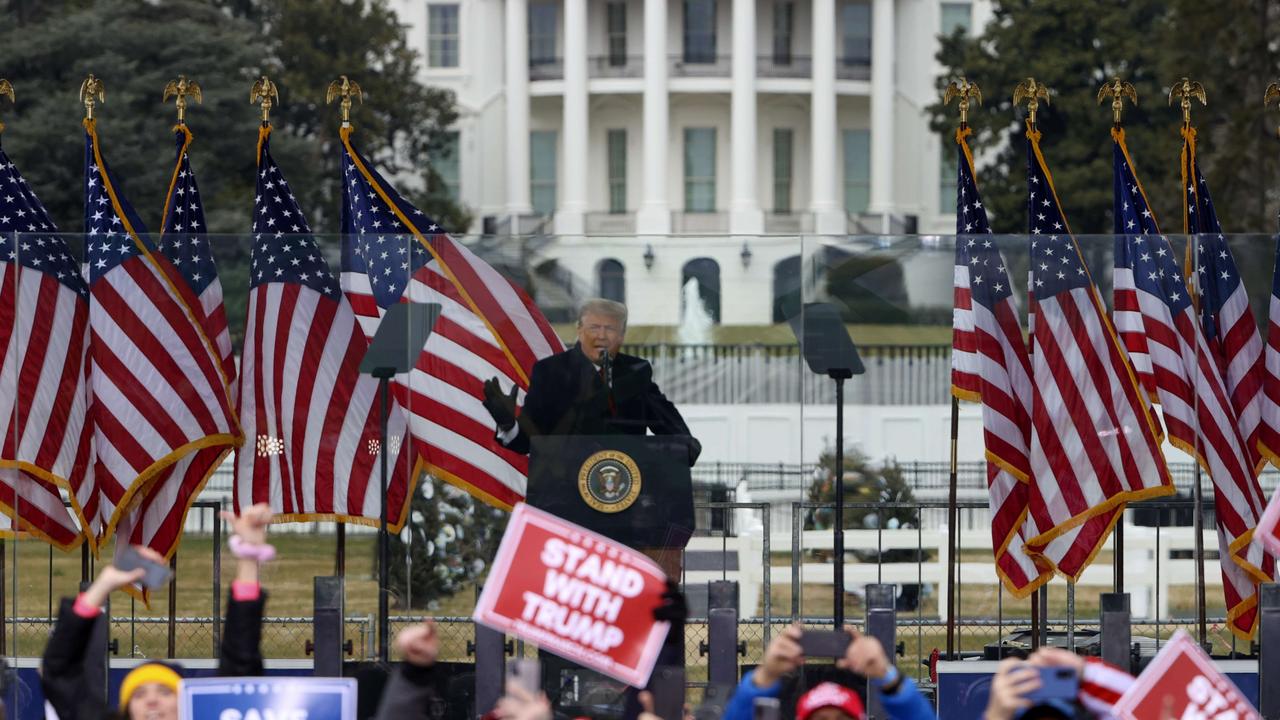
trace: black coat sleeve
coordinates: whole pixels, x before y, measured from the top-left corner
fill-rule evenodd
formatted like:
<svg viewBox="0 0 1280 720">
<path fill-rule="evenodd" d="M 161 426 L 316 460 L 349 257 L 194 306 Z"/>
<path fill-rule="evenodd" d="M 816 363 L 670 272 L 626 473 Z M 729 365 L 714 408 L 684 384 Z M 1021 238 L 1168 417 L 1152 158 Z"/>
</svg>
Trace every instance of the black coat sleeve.
<svg viewBox="0 0 1280 720">
<path fill-rule="evenodd" d="M 109 717 L 105 697 L 98 696 L 97 683 L 86 682 L 86 654 L 95 623 L 105 621 L 102 615 L 92 619 L 82 618 L 73 611 L 73 599 L 63 598 L 60 604 L 58 619 L 45 650 L 41 665 L 41 685 L 45 697 L 55 710 L 61 720 L 80 720 Z"/>
<path fill-rule="evenodd" d="M 226 618 L 223 628 L 218 671 L 218 675 L 228 677 L 246 677 L 263 675 L 263 659 L 261 651 L 262 620 L 266 599 L 266 590 L 260 590 L 259 598 L 251 601 L 237 601 L 229 597 Z"/>
<path fill-rule="evenodd" d="M 435 689 L 437 670 L 434 666 L 424 667 L 402 662 L 392 673 L 383 694 L 375 720 L 426 720 L 434 716 L 432 707 L 437 697 Z"/>
</svg>

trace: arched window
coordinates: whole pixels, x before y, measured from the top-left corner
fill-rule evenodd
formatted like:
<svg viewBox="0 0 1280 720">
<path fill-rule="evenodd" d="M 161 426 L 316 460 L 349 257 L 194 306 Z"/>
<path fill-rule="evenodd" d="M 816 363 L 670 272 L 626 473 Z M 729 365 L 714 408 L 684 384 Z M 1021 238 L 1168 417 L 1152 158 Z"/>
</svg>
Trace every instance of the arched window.
<svg viewBox="0 0 1280 720">
<path fill-rule="evenodd" d="M 691 278 L 697 281 L 698 295 L 706 311 L 714 323 L 719 323 L 721 319 L 721 294 L 720 271 L 718 264 L 715 260 L 703 257 L 690 260 L 683 266 L 681 284 L 682 289 Z"/>
<path fill-rule="evenodd" d="M 626 303 L 626 291 L 625 266 L 618 259 L 608 258 L 600 262 L 597 269 L 597 285 L 599 297 L 622 303 Z"/>
<path fill-rule="evenodd" d="M 777 323 L 785 322 L 799 311 L 802 302 L 801 293 L 801 259 L 798 254 L 779 261 L 773 268 L 773 299 L 772 322 Z"/>
</svg>

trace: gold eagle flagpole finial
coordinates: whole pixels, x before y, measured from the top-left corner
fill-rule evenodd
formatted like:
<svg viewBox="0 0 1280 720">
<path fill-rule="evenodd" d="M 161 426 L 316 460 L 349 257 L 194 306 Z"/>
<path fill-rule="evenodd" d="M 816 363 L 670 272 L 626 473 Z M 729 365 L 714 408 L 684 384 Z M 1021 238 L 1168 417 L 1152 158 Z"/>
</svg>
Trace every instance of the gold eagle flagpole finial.
<svg viewBox="0 0 1280 720">
<path fill-rule="evenodd" d="M 1272 82 L 1267 87 L 1264 94 L 1264 109 L 1270 105 L 1280 103 L 1280 83 Z M 1280 127 L 1277 127 L 1277 136 L 1280 137 Z"/>
<path fill-rule="evenodd" d="M 13 86 L 9 80 L 4 78 L 0 78 L 0 97 L 7 97 L 11 104 L 16 103 L 14 90 Z M 3 132 L 5 126 L 3 122 L 0 122 L 0 132 Z"/>
<path fill-rule="evenodd" d="M 162 102 L 167 102 L 172 97 L 176 97 L 177 123 L 181 125 L 185 124 L 185 114 L 188 96 L 198 103 L 202 103 L 202 90 L 198 83 L 180 74 L 176 80 L 172 80 L 167 83 L 163 91 Z"/>
<path fill-rule="evenodd" d="M 1180 81 L 1174 84 L 1170 90 L 1168 98 L 1169 105 L 1172 105 L 1175 99 L 1180 99 L 1180 103 L 1183 114 L 1183 121 L 1185 126 L 1190 126 L 1190 115 L 1192 104 L 1191 99 L 1198 99 L 1202 105 L 1207 105 L 1207 101 L 1205 91 L 1201 83 L 1190 80 L 1184 76 Z"/>
<path fill-rule="evenodd" d="M 261 104 L 262 120 L 263 125 L 270 123 L 269 117 L 270 111 L 274 104 L 279 104 L 279 98 L 277 86 L 264 75 L 252 85 L 249 100 L 251 104 Z"/>
<path fill-rule="evenodd" d="M 958 80 L 948 82 L 943 95 L 943 105 L 949 105 L 953 99 L 958 99 L 958 108 L 960 116 L 960 125 L 961 129 L 967 128 L 967 117 L 971 102 L 980 105 L 982 101 L 981 91 L 978 85 L 961 76 Z"/>
<path fill-rule="evenodd" d="M 1039 101 L 1043 100 L 1046 104 L 1050 104 L 1050 97 L 1049 88 L 1032 77 L 1028 77 L 1016 86 L 1013 95 L 1013 102 L 1015 106 L 1020 105 L 1023 100 L 1027 100 L 1028 119 L 1032 127 L 1036 127 Z"/>
<path fill-rule="evenodd" d="M 96 103 L 105 103 L 105 90 L 103 82 L 94 75 L 90 73 L 82 83 L 79 93 L 79 98 L 84 105 L 86 110 L 85 120 L 93 120 L 93 113 Z"/>
<path fill-rule="evenodd" d="M 351 97 L 356 97 L 361 103 L 363 102 L 362 91 L 358 84 L 348 79 L 347 75 L 342 75 L 339 79 L 331 82 L 327 89 L 326 104 L 332 104 L 336 98 L 341 98 L 340 107 L 343 127 L 350 127 L 350 121 Z"/>
<path fill-rule="evenodd" d="M 1127 97 L 1135 107 L 1138 103 L 1136 90 L 1132 84 L 1117 77 L 1110 82 L 1103 85 L 1099 90 L 1097 100 L 1100 105 L 1108 97 L 1112 98 L 1113 123 L 1117 128 L 1122 124 L 1123 100 Z"/>
</svg>

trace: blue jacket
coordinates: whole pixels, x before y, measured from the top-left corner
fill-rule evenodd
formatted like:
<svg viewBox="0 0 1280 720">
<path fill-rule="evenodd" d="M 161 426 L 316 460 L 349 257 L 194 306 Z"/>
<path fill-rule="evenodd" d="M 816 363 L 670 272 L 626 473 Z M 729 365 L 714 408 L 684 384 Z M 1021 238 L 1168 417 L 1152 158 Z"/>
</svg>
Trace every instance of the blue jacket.
<svg viewBox="0 0 1280 720">
<path fill-rule="evenodd" d="M 936 720 L 936 714 L 930 705 L 918 691 L 913 680 L 904 675 L 897 691 L 893 695 L 881 694 L 881 702 L 891 720 Z M 757 687 L 753 681 L 754 670 L 745 676 L 727 705 L 722 720 L 752 720 L 755 699 L 761 697 L 777 697 L 781 689 L 781 680 L 766 688 Z"/>
</svg>

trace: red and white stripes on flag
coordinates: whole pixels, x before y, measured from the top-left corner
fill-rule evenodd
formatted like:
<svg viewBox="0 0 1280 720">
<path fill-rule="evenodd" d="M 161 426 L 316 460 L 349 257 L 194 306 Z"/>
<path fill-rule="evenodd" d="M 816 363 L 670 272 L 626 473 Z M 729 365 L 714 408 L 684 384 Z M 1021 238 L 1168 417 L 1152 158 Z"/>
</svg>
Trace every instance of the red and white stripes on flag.
<svg viewBox="0 0 1280 720">
<path fill-rule="evenodd" d="M 957 190 L 957 237 L 954 290 L 952 369 L 952 392 L 956 397 L 982 404 L 995 564 L 1003 583 L 1016 598 L 1028 595 L 1051 578 L 1050 569 L 1024 552 L 1030 467 L 1028 448 L 1031 422 L 1030 411 L 1032 394 L 1029 360 L 1006 265 L 990 234 L 990 228 L 973 175 L 972 158 L 966 139 L 969 129 L 958 131 L 959 163 Z"/>
<path fill-rule="evenodd" d="M 1028 551 L 1041 555 L 1065 576 L 1076 580 L 1101 547 L 1128 501 L 1171 494 L 1173 489 L 1152 418 L 1063 213 L 1039 147 L 1040 133 L 1028 122 L 1028 206 L 1031 241 L 1031 300 L 1036 319 L 1032 339 L 1032 382 L 1036 390 L 1032 413 L 1030 518 L 1040 534 L 1027 540 Z"/>
<path fill-rule="evenodd" d="M 527 390 L 532 364 L 564 348 L 532 300 L 503 276 L 441 230 L 419 210 L 404 200 L 350 144 L 350 130 L 344 127 L 343 287 L 366 335 L 373 336 L 387 307 L 401 301 L 440 303 L 442 313 L 412 372 L 395 378 L 394 397 L 407 414 L 412 441 L 428 471 L 491 504 L 508 508 L 524 498 L 528 459 L 501 446 L 494 437 L 494 422 L 483 406 L 483 382 L 492 376 Z"/>
<path fill-rule="evenodd" d="M 369 344 L 351 308 L 312 237 L 306 219 L 269 149 L 270 126 L 260 128 L 251 276 L 238 409 L 246 441 L 237 454 L 234 502 L 236 513 L 256 503 L 269 503 L 277 521 L 335 520 L 377 526 L 381 518 L 379 381 L 358 371 Z M 389 404 L 388 524 L 392 532 L 398 531 L 406 519 L 412 487 L 408 479 L 418 477 L 406 436 L 405 414 L 394 404 Z"/>
<path fill-rule="evenodd" d="M 91 300 L 89 312 L 91 412 L 94 428 L 96 493 L 78 494 L 73 503 L 84 518 L 94 523 L 96 541 L 104 541 L 123 521 L 131 539 L 137 538 L 166 555 L 175 550 L 186 508 L 155 503 L 133 519 L 124 519 L 151 487 L 172 474 L 198 478 L 201 484 L 239 442 L 237 425 L 213 343 L 202 332 L 191 309 L 183 301 L 176 285 L 182 278 L 151 243 L 131 207 L 117 191 L 114 180 L 101 156 L 93 121 L 86 120 L 86 231 Z M 183 492 L 165 499 L 176 501 L 184 494 L 190 500 L 201 488 L 184 484 Z"/>
</svg>

